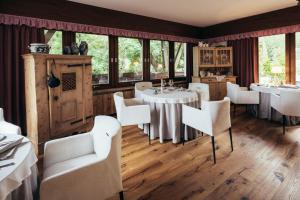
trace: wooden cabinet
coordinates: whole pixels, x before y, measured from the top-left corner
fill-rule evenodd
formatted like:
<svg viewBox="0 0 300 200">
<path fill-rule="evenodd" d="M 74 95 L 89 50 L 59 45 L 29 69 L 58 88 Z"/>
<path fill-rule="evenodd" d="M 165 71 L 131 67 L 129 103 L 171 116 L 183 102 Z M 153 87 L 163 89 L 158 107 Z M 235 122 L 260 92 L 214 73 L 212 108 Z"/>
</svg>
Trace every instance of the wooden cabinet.
<svg viewBox="0 0 300 200">
<path fill-rule="evenodd" d="M 210 100 L 220 100 L 224 98 L 227 94 L 227 87 L 226 82 L 229 82 L 236 83 L 236 77 L 234 76 L 228 76 L 223 79 L 224 80 L 218 81 L 217 81 L 216 77 L 202 77 L 204 78 L 196 77 L 192 77 L 192 82 L 195 83 L 199 82 L 208 84 L 209 86 L 210 96 Z"/>
<path fill-rule="evenodd" d="M 26 107 L 27 133 L 35 148 L 37 154 L 41 154 L 43 149 L 43 144 L 47 141 L 51 139 L 64 136 L 69 135 L 75 132 L 84 132 L 88 130 L 92 127 L 93 119 L 93 105 L 91 61 L 91 56 L 73 56 L 41 54 L 27 54 L 23 56 L 25 64 L 25 85 Z M 47 78 L 52 72 L 60 81 L 60 86 L 53 88 L 48 87 Z"/>
<path fill-rule="evenodd" d="M 232 67 L 232 47 L 199 47 L 197 46 L 193 48 L 193 76 L 199 76 L 199 68 L 223 67 Z"/>
</svg>

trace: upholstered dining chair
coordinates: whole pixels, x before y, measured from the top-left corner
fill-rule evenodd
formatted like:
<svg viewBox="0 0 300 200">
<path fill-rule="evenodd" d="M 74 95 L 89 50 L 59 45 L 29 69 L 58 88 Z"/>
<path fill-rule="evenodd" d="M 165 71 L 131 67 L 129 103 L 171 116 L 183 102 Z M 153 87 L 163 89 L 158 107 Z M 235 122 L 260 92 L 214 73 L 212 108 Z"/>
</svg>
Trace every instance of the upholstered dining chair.
<svg viewBox="0 0 300 200">
<path fill-rule="evenodd" d="M 201 106 L 201 101 L 208 101 L 210 100 L 209 85 L 204 83 L 189 83 L 188 89 L 191 90 L 196 91 L 198 95 L 199 99 L 199 106 Z"/>
<path fill-rule="evenodd" d="M 107 199 L 118 193 L 123 200 L 123 189 L 121 173 L 121 145 L 122 129 L 120 123 L 115 118 L 107 116 L 96 116 L 94 122 L 94 127 L 90 132 L 54 140 L 50 141 L 45 144 L 44 155 L 44 168 L 43 177 L 40 188 L 40 200 L 50 200 L 83 199 L 87 200 L 102 199 Z"/>
<path fill-rule="evenodd" d="M 152 82 L 137 82 L 135 85 L 135 97 L 137 98 L 141 98 L 141 92 L 147 89 L 153 88 L 152 87 Z"/>
<path fill-rule="evenodd" d="M 231 147 L 232 152 L 233 150 L 232 133 L 231 129 L 230 106 L 230 102 L 229 98 L 225 97 L 224 100 L 218 101 L 202 101 L 201 110 L 196 108 L 185 105 L 182 106 L 182 122 L 183 124 L 193 128 L 211 136 L 211 138 L 213 153 L 214 164 L 216 163 L 215 146 L 215 140 L 214 136 L 219 133 L 226 131 L 230 131 L 229 132 Z"/>
<path fill-rule="evenodd" d="M 125 99 L 124 100 L 123 93 L 121 92 L 117 92 L 112 96 L 114 96 L 114 100 L 117 114 L 117 118 L 120 122 L 122 126 L 136 125 L 143 124 L 148 124 L 148 128 L 149 130 L 148 134 L 149 144 L 151 144 L 150 133 L 150 127 L 151 119 L 150 106 L 143 103 L 143 100 L 137 98 Z"/>
<path fill-rule="evenodd" d="M 300 117 L 300 105 L 299 101 L 300 97 L 300 90 L 290 89 L 279 89 L 280 91 L 280 95 L 275 94 L 271 94 L 271 109 L 272 107 L 271 114 L 273 109 L 274 109 L 281 113 L 282 115 L 282 120 L 283 134 L 285 134 L 286 128 L 285 130 L 286 122 L 286 118 L 287 116 L 291 116 Z"/>
<path fill-rule="evenodd" d="M 4 109 L 0 108 L 0 134 L 21 134 L 21 130 L 20 127 L 13 124 L 5 121 L 4 116 L 3 110 Z"/>
<path fill-rule="evenodd" d="M 236 106 L 237 104 L 242 105 L 256 105 L 257 107 L 257 118 L 259 115 L 259 92 L 257 91 L 248 91 L 248 88 L 246 87 L 240 87 L 239 85 L 231 83 L 232 82 L 227 82 L 227 97 L 229 97 L 231 102 L 234 106 L 234 116 L 236 112 Z"/>
</svg>

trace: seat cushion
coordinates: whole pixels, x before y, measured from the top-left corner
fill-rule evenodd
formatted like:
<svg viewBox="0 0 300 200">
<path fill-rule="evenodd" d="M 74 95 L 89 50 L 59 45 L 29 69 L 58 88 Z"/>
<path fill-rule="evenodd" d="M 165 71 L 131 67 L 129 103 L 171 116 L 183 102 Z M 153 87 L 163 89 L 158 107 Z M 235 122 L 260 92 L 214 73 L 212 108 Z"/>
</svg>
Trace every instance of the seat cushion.
<svg viewBox="0 0 300 200">
<path fill-rule="evenodd" d="M 81 168 L 79 167 L 89 164 L 87 163 L 91 163 L 99 159 L 96 154 L 89 154 L 82 156 L 68 160 L 58 163 L 52 165 L 44 170 L 43 179 L 47 178 L 47 177 L 55 175 L 59 173 L 65 172 L 76 168 Z"/>
</svg>

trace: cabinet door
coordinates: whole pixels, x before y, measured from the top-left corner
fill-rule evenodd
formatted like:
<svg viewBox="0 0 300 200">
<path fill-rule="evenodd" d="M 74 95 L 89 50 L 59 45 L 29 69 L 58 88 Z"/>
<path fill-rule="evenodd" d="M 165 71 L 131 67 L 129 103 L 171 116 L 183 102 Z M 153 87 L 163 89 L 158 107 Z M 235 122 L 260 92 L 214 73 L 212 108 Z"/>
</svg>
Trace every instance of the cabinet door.
<svg viewBox="0 0 300 200">
<path fill-rule="evenodd" d="M 213 47 L 206 47 L 204 48 L 199 48 L 199 67 L 214 67 L 215 65 L 215 51 Z"/>
<path fill-rule="evenodd" d="M 222 82 L 218 83 L 218 100 L 220 100 L 224 99 L 225 96 L 226 98 L 227 92 L 227 87 L 226 82 Z"/>
<path fill-rule="evenodd" d="M 217 84 L 216 82 L 211 82 L 210 81 L 209 86 L 210 100 L 217 100 L 218 96 L 217 89 L 218 91 Z"/>
<path fill-rule="evenodd" d="M 55 76 L 60 79 L 60 85 L 57 87 L 49 89 L 50 127 L 50 133 L 51 137 L 55 137 L 59 135 L 63 135 L 84 125 L 87 123 L 86 118 L 91 116 L 93 111 L 88 106 L 87 108 L 87 103 L 91 104 L 92 99 L 88 96 L 92 95 L 87 93 L 87 89 L 84 87 L 88 81 L 86 75 L 89 74 L 89 70 L 85 67 L 80 66 L 82 61 L 77 61 L 76 67 L 70 67 L 68 62 L 60 61 L 56 61 L 55 67 L 53 64 L 53 61 L 47 61 L 48 71 L 48 75 L 51 70 Z"/>
<path fill-rule="evenodd" d="M 224 47 L 222 48 L 216 48 L 216 66 L 227 67 L 231 67 L 232 65 L 232 47 Z"/>
</svg>

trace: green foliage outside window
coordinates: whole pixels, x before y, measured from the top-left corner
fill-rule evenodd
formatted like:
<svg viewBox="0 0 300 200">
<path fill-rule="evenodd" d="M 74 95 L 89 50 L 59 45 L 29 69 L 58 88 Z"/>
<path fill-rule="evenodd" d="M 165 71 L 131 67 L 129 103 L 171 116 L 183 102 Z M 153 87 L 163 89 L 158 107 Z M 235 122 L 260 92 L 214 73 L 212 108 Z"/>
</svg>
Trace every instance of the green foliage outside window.
<svg viewBox="0 0 300 200">
<path fill-rule="evenodd" d="M 285 69 L 285 35 L 275 35 L 271 36 L 261 37 L 259 39 L 259 79 L 261 83 L 272 83 L 274 79 L 275 78 L 280 80 L 278 81 L 284 82 L 285 78 L 285 73 L 284 75 Z M 277 74 L 272 73 L 272 68 L 274 67 L 280 67 L 282 72 L 283 73 Z"/>
<path fill-rule="evenodd" d="M 45 41 L 51 48 L 49 54 L 62 54 L 62 31 L 49 30 L 45 30 L 44 32 L 45 36 Z"/>
</svg>

